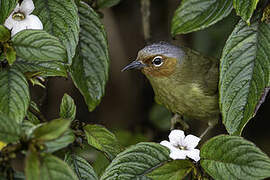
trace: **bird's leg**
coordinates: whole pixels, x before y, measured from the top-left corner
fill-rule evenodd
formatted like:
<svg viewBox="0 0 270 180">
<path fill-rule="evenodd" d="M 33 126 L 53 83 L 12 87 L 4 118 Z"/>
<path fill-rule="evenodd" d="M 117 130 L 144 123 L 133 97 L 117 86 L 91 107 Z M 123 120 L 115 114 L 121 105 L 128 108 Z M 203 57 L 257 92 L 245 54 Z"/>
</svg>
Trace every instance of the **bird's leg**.
<svg viewBox="0 0 270 180">
<path fill-rule="evenodd" d="M 171 130 L 176 129 L 177 124 L 180 124 L 182 128 L 184 131 L 188 129 L 189 129 L 189 125 L 183 120 L 182 116 L 178 115 L 180 114 L 175 114 L 171 119 Z"/>
<path fill-rule="evenodd" d="M 208 126 L 200 136 L 201 139 L 214 127 L 217 125 L 218 121 L 218 119 L 216 119 L 208 121 Z"/>
</svg>

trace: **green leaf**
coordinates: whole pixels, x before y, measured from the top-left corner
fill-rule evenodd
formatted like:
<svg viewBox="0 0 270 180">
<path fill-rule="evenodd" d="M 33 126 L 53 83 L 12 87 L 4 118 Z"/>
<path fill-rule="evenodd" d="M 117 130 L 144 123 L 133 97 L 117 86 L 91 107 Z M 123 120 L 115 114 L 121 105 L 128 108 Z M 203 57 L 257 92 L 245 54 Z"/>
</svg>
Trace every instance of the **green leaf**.
<svg viewBox="0 0 270 180">
<path fill-rule="evenodd" d="M 235 135 L 240 135 L 247 122 L 255 115 L 256 111 L 261 103 L 259 101 L 264 92 L 265 88 L 270 85 L 269 81 L 270 71 L 270 24 L 262 22 L 257 18 L 249 26 L 242 20 L 238 23 L 227 41 L 222 54 L 220 68 L 220 80 L 219 84 L 220 98 L 220 107 L 223 118 L 223 122 L 228 132 Z"/>
<path fill-rule="evenodd" d="M 97 0 L 97 7 L 100 8 L 109 8 L 118 4 L 121 0 Z"/>
<path fill-rule="evenodd" d="M 65 49 L 57 38 L 49 34 L 45 31 L 41 30 L 23 30 L 12 37 L 12 41 L 14 49 L 16 50 L 17 56 L 18 56 L 25 60 L 32 61 L 64 61 L 67 59 L 66 55 L 66 51 Z"/>
<path fill-rule="evenodd" d="M 169 160 L 169 152 L 167 148 L 159 144 L 155 143 L 140 143 L 130 147 L 118 155 L 111 163 L 106 169 L 104 173 L 99 180 L 112 180 L 119 179 L 123 180 L 138 179 L 146 179 L 145 174 L 149 173 L 163 164 Z"/>
<path fill-rule="evenodd" d="M 65 160 L 77 175 L 80 180 L 98 180 L 98 177 L 93 168 L 86 160 L 79 156 L 74 154 L 68 154 L 66 158 L 65 156 Z"/>
<path fill-rule="evenodd" d="M 18 1 L 19 0 L 0 0 L 0 24 L 4 24 L 5 21 L 11 13 L 16 6 L 16 5 Z"/>
<path fill-rule="evenodd" d="M 31 109 L 31 111 L 33 111 L 37 113 L 40 113 L 40 111 L 37 105 L 34 101 L 31 101 L 30 104 L 29 108 L 27 112 L 26 117 L 28 121 L 35 125 L 40 124 L 40 121 L 36 115 L 31 112 L 30 111 L 29 109 Z"/>
<path fill-rule="evenodd" d="M 115 156 L 122 151 L 122 148 L 115 136 L 114 134 L 109 131 L 104 127 L 99 125 L 88 125 L 84 127 L 84 131 L 86 135 L 88 143 L 88 144 L 101 151 L 105 153 L 108 159 L 109 158 L 110 160 L 114 159 Z"/>
<path fill-rule="evenodd" d="M 10 32 L 5 26 L 1 25 L 0 26 L 0 42 L 7 42 L 10 38 L 10 34 L 11 36 Z M 0 4 L 1 2 L 3 0 L 0 0 Z"/>
<path fill-rule="evenodd" d="M 51 34 L 59 38 L 62 43 L 65 47 L 67 51 L 68 61 L 70 65 L 72 60 L 72 59 L 75 54 L 77 43 L 78 45 L 79 33 L 79 22 L 78 11 L 76 6 L 73 0 L 34 0 L 36 7 L 33 13 L 39 17 L 43 24 L 45 30 Z"/>
<path fill-rule="evenodd" d="M 252 143 L 240 137 L 224 135 L 220 135 L 213 138 L 206 142 L 201 149 L 200 155 L 202 160 L 200 162 L 205 171 L 211 175 L 215 180 L 223 180 L 234 179 L 251 180 L 262 179 L 270 177 L 270 159 L 258 148 Z"/>
<path fill-rule="evenodd" d="M 38 152 L 28 152 L 26 159 L 25 167 L 24 172 L 25 170 L 25 175 L 27 179 L 28 180 L 35 180 L 39 179 L 40 175 L 40 164 L 39 157 L 37 153 Z"/>
<path fill-rule="evenodd" d="M 241 16 L 241 18 L 249 24 L 254 10 L 256 9 L 257 3 L 260 1 L 258 0 L 233 0 L 233 6 L 236 11 L 237 15 Z"/>
<path fill-rule="evenodd" d="M 16 70 L 11 68 L 11 69 L 0 71 L 0 85 L 1 83 L 0 90 L 0 112 L 1 112 L 9 116 L 12 121 L 16 121 L 18 123 L 22 122 L 22 121 L 25 116 L 26 115 L 30 100 L 29 89 L 28 84 L 23 74 L 20 72 Z"/>
<path fill-rule="evenodd" d="M 7 143 L 15 142 L 15 141 L 19 140 L 21 132 L 21 129 L 18 123 L 12 119 L 5 115 L 1 113 L 0 114 L 0 141 Z"/>
<path fill-rule="evenodd" d="M 42 162 L 40 172 L 41 172 L 40 176 L 40 180 L 78 180 L 78 179 L 75 174 L 69 166 L 65 162 L 58 158 L 54 156 L 46 153 L 41 162 Z"/>
<path fill-rule="evenodd" d="M 172 36 L 174 36 L 178 34 L 184 34 L 203 29 L 212 25 L 221 20 L 225 17 L 229 15 L 232 9 L 232 0 L 182 0 L 180 5 L 176 10 L 173 17 L 171 27 L 171 32 Z"/>
<path fill-rule="evenodd" d="M 68 94 L 64 94 L 60 107 L 60 117 L 68 119 L 74 120 L 76 115 L 76 105 L 75 105 L 73 100 Z"/>
<path fill-rule="evenodd" d="M 39 75 L 44 77 L 57 76 L 67 77 L 67 74 L 66 69 L 64 63 L 57 61 L 30 61 L 19 59 L 17 59 L 13 65 L 13 68 L 15 68 L 19 70 L 23 73 L 35 72 L 39 72 L 40 73 Z"/>
<path fill-rule="evenodd" d="M 69 126 L 71 122 L 72 121 L 65 119 L 63 119 L 59 118 L 61 119 L 56 119 L 44 124 L 36 129 L 35 129 L 34 133 L 34 137 L 39 140 L 44 141 L 49 141 L 57 138 L 63 134 L 67 129 L 68 131 Z"/>
<path fill-rule="evenodd" d="M 177 180 L 184 179 L 184 178 L 194 167 L 190 160 L 175 160 L 164 164 L 160 167 L 157 168 L 153 171 L 146 175 L 149 177 L 155 180 Z"/>
<path fill-rule="evenodd" d="M 6 58 L 9 64 L 10 65 L 11 65 L 15 62 L 16 58 L 16 52 L 13 48 L 12 46 L 8 46 L 10 47 L 6 47 L 5 50 Z"/>
<path fill-rule="evenodd" d="M 80 91 L 84 97 L 89 110 L 90 111 L 94 110 L 95 108 L 100 102 L 105 92 L 105 87 L 108 77 L 109 62 L 108 49 L 105 31 L 96 12 L 90 7 L 86 4 L 80 1 L 79 9 L 80 25 L 81 29 L 77 55 L 74 58 L 73 63 L 71 67 L 71 76 L 75 85 Z"/>
<path fill-rule="evenodd" d="M 73 130 L 68 130 L 62 135 L 56 139 L 49 141 L 48 141 L 44 143 L 46 147 L 46 148 L 45 152 L 50 153 L 52 153 L 58 150 L 62 149 L 66 147 L 70 144 L 74 142 L 75 138 L 75 136 L 72 131 Z"/>
</svg>

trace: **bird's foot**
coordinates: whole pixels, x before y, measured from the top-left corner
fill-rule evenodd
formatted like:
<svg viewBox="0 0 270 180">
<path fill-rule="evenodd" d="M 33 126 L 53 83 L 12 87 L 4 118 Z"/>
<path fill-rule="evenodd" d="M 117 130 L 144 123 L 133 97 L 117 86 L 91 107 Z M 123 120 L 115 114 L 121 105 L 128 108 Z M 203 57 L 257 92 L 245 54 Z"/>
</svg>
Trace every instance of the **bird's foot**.
<svg viewBox="0 0 270 180">
<path fill-rule="evenodd" d="M 217 120 L 213 120 L 208 122 L 208 126 L 200 136 L 201 139 L 214 127 L 217 125 L 218 121 Z"/>
<path fill-rule="evenodd" d="M 188 129 L 189 129 L 189 125 L 183 120 L 182 116 L 181 116 L 177 114 L 175 114 L 171 119 L 171 130 L 179 128 L 179 127 L 184 131 Z"/>
</svg>

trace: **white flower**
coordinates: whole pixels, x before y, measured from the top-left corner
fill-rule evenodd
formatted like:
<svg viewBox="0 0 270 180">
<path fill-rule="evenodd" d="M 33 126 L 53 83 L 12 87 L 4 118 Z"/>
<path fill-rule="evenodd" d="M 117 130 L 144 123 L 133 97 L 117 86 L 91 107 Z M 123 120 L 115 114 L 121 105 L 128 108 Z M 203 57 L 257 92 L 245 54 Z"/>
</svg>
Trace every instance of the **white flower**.
<svg viewBox="0 0 270 180">
<path fill-rule="evenodd" d="M 34 4 L 32 0 L 23 0 L 21 4 L 20 5 L 18 4 L 10 15 L 6 20 L 4 24 L 7 28 L 11 30 L 11 36 L 13 36 L 17 33 L 25 29 L 43 29 L 43 27 L 42 23 L 38 17 L 34 15 L 31 14 L 35 8 Z"/>
<path fill-rule="evenodd" d="M 200 140 L 201 139 L 193 135 L 187 135 L 185 138 L 184 131 L 180 130 L 172 130 L 169 136 L 170 143 L 169 141 L 162 141 L 160 144 L 170 149 L 170 157 L 175 160 L 176 159 L 186 159 L 187 156 L 197 162 L 198 161 L 200 160 L 200 155 L 199 157 L 200 151 L 200 150 L 194 148 L 198 145 L 198 144 Z"/>
</svg>

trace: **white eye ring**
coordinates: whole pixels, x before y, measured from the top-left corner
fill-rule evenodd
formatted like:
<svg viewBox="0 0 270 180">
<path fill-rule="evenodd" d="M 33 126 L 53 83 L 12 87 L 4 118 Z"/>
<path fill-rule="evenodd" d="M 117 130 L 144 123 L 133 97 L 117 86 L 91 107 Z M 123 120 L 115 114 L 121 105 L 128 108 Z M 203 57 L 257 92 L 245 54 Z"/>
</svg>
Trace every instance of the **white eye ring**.
<svg viewBox="0 0 270 180">
<path fill-rule="evenodd" d="M 163 58 L 161 56 L 157 56 L 153 58 L 152 63 L 155 67 L 160 67 L 163 63 Z"/>
</svg>

